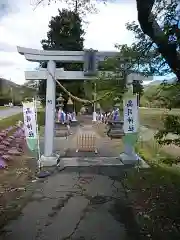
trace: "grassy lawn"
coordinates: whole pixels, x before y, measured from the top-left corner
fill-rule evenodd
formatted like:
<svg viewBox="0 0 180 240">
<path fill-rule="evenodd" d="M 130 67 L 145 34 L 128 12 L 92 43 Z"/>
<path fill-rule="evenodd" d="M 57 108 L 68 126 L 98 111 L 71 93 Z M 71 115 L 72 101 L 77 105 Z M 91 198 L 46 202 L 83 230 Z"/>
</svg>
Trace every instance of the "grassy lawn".
<svg viewBox="0 0 180 240">
<path fill-rule="evenodd" d="M 162 123 L 163 113 L 165 113 L 164 109 L 140 109 L 140 124 L 146 127 L 154 130 L 158 130 L 162 128 L 163 127 Z M 164 151 L 164 152 L 168 153 L 174 157 L 176 157 L 180 156 L 180 147 L 173 145 L 165 145 L 167 146 L 162 146 L 162 148 Z M 176 115 L 180 114 L 180 109 L 174 109 L 170 111 L 169 110 L 168 114 L 172 114 Z M 173 136 L 169 136 L 170 138 Z"/>
<path fill-rule="evenodd" d="M 6 128 L 10 126 L 14 126 L 18 121 L 22 121 L 23 119 L 23 114 L 21 113 L 17 114 L 16 114 L 6 118 L 1 119 L 0 122 L 0 130 L 6 129 Z"/>
<path fill-rule="evenodd" d="M 9 108 L 5 106 L 0 106 L 0 110 L 3 110 Z"/>
<path fill-rule="evenodd" d="M 151 167 L 147 169 L 140 169 L 140 171 L 133 169 L 127 172 L 126 178 L 124 182 L 128 192 L 133 208 L 138 220 L 143 238 L 144 239 L 164 239 L 168 240 L 175 239 L 180 239 L 180 216 L 179 218 L 180 207 L 179 203 L 180 199 L 180 168 L 176 166 L 164 163 L 173 158 L 172 157 L 164 153 L 157 148 L 154 148 L 153 144 L 149 143 L 138 144 L 137 149 L 140 154 L 146 161 Z"/>
<path fill-rule="evenodd" d="M 140 121 L 141 125 L 143 125 L 150 128 L 154 129 L 158 129 L 162 127 L 162 123 L 161 122 L 163 115 L 163 114 L 167 113 L 165 111 L 165 109 L 158 109 L 152 108 L 146 109 L 140 108 Z M 168 114 L 179 115 L 180 113 L 180 109 L 173 109 L 170 111 L 168 111 Z"/>
<path fill-rule="evenodd" d="M 23 121 L 23 113 L 19 113 L 14 115 L 13 115 L 6 118 L 1 119 L 0 122 L 0 131 L 4 129 L 5 129 L 10 126 L 14 126 L 18 121 Z M 44 126 L 45 122 L 45 114 L 42 108 L 40 111 L 38 109 L 37 119 L 38 117 L 38 125 L 40 126 Z"/>
<path fill-rule="evenodd" d="M 161 122 L 162 116 L 160 113 L 157 113 L 153 114 L 142 111 L 140 111 L 140 124 L 146 127 L 154 129 L 158 129 L 162 126 Z"/>
<path fill-rule="evenodd" d="M 162 114 L 165 110 L 166 109 L 160 108 L 140 108 L 140 110 L 142 113 L 151 114 Z M 180 113 L 180 109 L 171 109 L 171 111 L 169 111 L 169 114 L 179 115 Z"/>
</svg>

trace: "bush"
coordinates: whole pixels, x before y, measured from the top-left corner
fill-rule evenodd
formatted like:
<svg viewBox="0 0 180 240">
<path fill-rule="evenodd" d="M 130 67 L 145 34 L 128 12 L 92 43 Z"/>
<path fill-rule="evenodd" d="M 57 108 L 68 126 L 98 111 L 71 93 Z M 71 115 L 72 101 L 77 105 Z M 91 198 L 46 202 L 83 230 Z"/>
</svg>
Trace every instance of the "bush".
<svg viewBox="0 0 180 240">
<path fill-rule="evenodd" d="M 12 102 L 12 99 L 8 97 L 2 96 L 0 96 L 0 105 L 2 106 L 6 104 L 9 104 L 9 102 Z"/>
</svg>

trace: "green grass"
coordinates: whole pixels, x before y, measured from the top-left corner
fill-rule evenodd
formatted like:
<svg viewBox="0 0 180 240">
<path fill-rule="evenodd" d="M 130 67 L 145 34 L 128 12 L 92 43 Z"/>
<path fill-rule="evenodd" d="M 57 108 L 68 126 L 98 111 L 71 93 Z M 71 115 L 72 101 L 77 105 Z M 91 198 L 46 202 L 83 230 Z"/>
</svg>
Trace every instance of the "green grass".
<svg viewBox="0 0 180 240">
<path fill-rule="evenodd" d="M 149 114 L 149 115 L 153 114 L 157 115 L 155 114 L 163 114 L 165 110 L 166 109 L 160 108 L 140 108 L 140 112 L 144 114 Z M 180 114 L 180 109 L 171 109 L 169 112 L 168 110 L 169 114 L 178 115 Z"/>
<path fill-rule="evenodd" d="M 21 113 L 17 113 L 19 114 L 16 114 L 6 118 L 0 120 L 0 131 L 5 129 L 10 126 L 14 126 L 18 121 L 23 121 L 23 114 Z M 42 126 L 46 125 L 45 124 L 45 115 L 44 111 L 39 111 L 37 115 L 38 119 L 38 123 L 39 127 Z"/>
<path fill-rule="evenodd" d="M 3 110 L 8 108 L 9 107 L 1 106 L 0 105 L 0 110 Z"/>
<path fill-rule="evenodd" d="M 154 129 L 158 129 L 162 128 L 162 119 L 164 115 L 164 114 L 169 113 L 167 114 L 178 115 L 180 114 L 180 109 L 173 109 L 170 111 L 166 112 L 165 109 L 158 109 L 152 108 L 144 109 L 140 108 L 139 114 L 140 118 L 140 124 L 147 127 Z"/>
<path fill-rule="evenodd" d="M 160 114 L 148 114 L 140 112 L 140 124 L 149 128 L 156 129 L 158 129 L 162 127 L 162 115 Z"/>
<path fill-rule="evenodd" d="M 144 160 L 150 165 L 150 168 L 137 170 L 133 169 L 127 172 L 127 175 L 124 183 L 128 191 L 129 196 L 133 204 L 133 208 L 138 220 L 143 238 L 144 239 L 164 239 L 168 240 L 175 239 L 180 239 L 180 232 L 178 231 L 180 224 L 179 211 L 180 213 L 180 207 L 179 203 L 180 199 L 180 167 L 175 166 L 170 164 L 165 164 L 172 161 L 172 157 L 162 151 L 153 141 L 147 142 L 137 144 L 136 149 Z"/>
<path fill-rule="evenodd" d="M 0 131 L 4 129 L 5 129 L 10 126 L 14 126 L 18 121 L 23 121 L 23 114 L 21 113 L 17 114 L 16 114 L 6 118 L 1 119 L 0 122 Z"/>
</svg>

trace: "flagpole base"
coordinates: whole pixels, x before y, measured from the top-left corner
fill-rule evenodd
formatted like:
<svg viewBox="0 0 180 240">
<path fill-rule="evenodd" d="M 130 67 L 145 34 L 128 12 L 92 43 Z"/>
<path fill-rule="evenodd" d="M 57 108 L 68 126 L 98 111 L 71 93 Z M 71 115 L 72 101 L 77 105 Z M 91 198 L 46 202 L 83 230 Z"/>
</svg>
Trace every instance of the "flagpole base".
<svg viewBox="0 0 180 240">
<path fill-rule="evenodd" d="M 42 155 L 40 160 L 42 168 L 43 167 L 48 167 L 55 166 L 59 163 L 58 162 L 60 156 L 58 155 L 47 156 Z"/>
<path fill-rule="evenodd" d="M 136 165 L 138 162 L 138 158 L 136 154 L 130 154 L 123 152 L 125 153 L 121 153 L 119 157 L 120 157 L 120 158 L 123 163 L 123 164 Z"/>
</svg>

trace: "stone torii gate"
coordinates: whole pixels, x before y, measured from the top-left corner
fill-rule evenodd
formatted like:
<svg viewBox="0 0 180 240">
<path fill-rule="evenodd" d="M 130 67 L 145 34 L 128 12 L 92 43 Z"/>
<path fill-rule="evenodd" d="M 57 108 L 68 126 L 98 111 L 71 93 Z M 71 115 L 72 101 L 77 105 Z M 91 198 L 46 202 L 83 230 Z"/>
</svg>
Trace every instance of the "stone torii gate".
<svg viewBox="0 0 180 240">
<path fill-rule="evenodd" d="M 17 49 L 20 54 L 25 56 L 26 60 L 34 62 L 47 62 L 47 69 L 40 69 L 36 71 L 25 71 L 25 80 L 47 80 L 46 95 L 46 105 L 45 128 L 44 155 L 40 157 L 43 166 L 52 166 L 57 164 L 57 156 L 54 156 L 53 151 L 54 130 L 55 120 L 55 112 L 56 90 L 56 83 L 54 80 L 54 78 L 58 80 L 69 80 L 78 81 L 91 80 L 98 76 L 102 72 L 98 72 L 97 69 L 98 62 L 103 62 L 106 58 L 110 57 L 114 57 L 118 55 L 118 52 L 100 52 L 92 50 L 76 51 L 50 51 L 19 47 L 18 45 Z M 84 71 L 64 71 L 64 69 L 56 69 L 56 62 L 69 62 L 84 63 Z M 127 78 L 127 83 L 130 84 L 135 80 L 149 80 L 151 79 L 146 79 L 142 76 L 138 74 L 130 74 Z M 110 72 L 105 72 L 105 76 L 108 76 Z"/>
<path fill-rule="evenodd" d="M 77 81 L 92 80 L 98 74 L 102 74 L 97 72 L 97 66 L 98 62 L 102 62 L 108 57 L 112 57 L 116 56 L 119 52 L 98 52 L 93 50 L 77 51 L 50 51 L 19 47 L 18 45 L 17 49 L 20 54 L 25 56 L 26 60 L 34 62 L 47 62 L 47 69 L 40 69 L 36 71 L 25 71 L 25 80 L 47 80 L 46 95 L 46 105 L 45 128 L 44 156 L 43 154 L 42 158 L 42 166 L 51 166 L 57 164 L 57 157 L 53 155 L 54 126 L 55 125 L 54 121 L 55 119 L 56 83 L 53 78 L 60 80 L 72 80 Z M 62 69 L 56 69 L 56 62 L 69 62 L 84 63 L 84 71 L 65 71 Z M 106 73 L 109 74 L 109 72 Z"/>
</svg>

